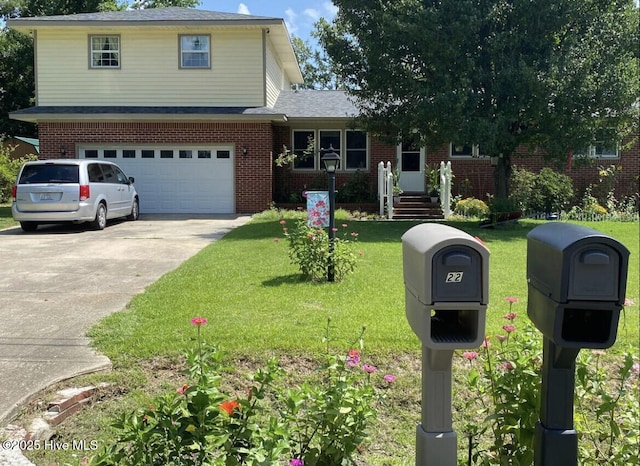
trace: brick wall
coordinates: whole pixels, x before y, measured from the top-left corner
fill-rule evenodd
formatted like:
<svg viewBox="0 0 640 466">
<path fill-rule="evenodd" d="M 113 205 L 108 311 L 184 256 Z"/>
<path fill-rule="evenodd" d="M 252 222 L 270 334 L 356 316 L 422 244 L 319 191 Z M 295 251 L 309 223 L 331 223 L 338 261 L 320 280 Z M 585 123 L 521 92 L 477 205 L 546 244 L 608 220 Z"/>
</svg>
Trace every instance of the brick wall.
<svg viewBox="0 0 640 466">
<path fill-rule="evenodd" d="M 161 122 L 157 123 L 145 122 L 77 122 L 71 123 L 41 122 L 39 126 L 40 148 L 40 159 L 52 158 L 77 157 L 76 149 L 79 145 L 100 143 L 111 144 L 235 144 L 235 204 L 237 213 L 254 213 L 268 208 L 272 198 L 273 165 L 271 155 L 273 143 L 273 132 L 271 123 L 189 123 Z M 247 155 L 243 155 L 242 147 L 247 147 Z M 61 155 L 61 148 L 65 148 L 67 155 Z"/>
<path fill-rule="evenodd" d="M 640 172 L 640 141 L 631 148 L 622 152 L 619 159 L 602 159 L 594 160 L 592 165 L 584 168 L 574 164 L 570 167 L 553 168 L 570 176 L 574 181 L 574 189 L 579 200 L 586 186 L 598 182 L 598 166 L 615 164 L 624 167 L 619 175 L 616 193 L 619 198 L 626 195 L 637 195 L 639 190 L 638 179 Z M 487 194 L 494 192 L 493 170 L 488 159 L 451 159 L 452 169 L 455 176 L 453 190 L 453 194 L 463 194 L 486 200 Z M 377 166 L 379 162 L 391 161 L 395 168 L 396 162 L 396 147 L 388 145 L 376 139 L 370 139 L 370 170 L 366 173 L 375 190 L 377 186 Z M 511 159 L 512 166 L 529 170 L 538 173 L 542 167 L 553 165 L 545 162 L 542 156 L 529 156 L 525 148 L 520 148 Z M 290 172 L 290 184 L 293 191 L 300 192 L 317 183 L 318 177 L 326 178 L 323 172 Z M 289 127 L 277 127 L 274 131 L 274 154 L 281 153 L 283 145 L 291 147 L 290 139 L 291 131 Z M 449 161 L 449 147 L 444 147 L 437 150 L 427 150 L 426 161 L 429 165 Z M 276 185 L 285 183 L 283 169 L 276 168 L 274 177 Z M 345 182 L 349 175 L 345 173 L 337 173 L 336 182 L 338 187 Z"/>
</svg>

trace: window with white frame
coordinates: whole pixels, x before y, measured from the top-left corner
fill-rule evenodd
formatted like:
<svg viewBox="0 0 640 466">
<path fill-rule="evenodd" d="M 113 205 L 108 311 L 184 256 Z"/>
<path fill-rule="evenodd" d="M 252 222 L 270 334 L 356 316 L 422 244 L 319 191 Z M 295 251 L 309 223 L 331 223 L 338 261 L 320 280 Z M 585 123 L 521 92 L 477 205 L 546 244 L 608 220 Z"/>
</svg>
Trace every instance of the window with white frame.
<svg viewBox="0 0 640 466">
<path fill-rule="evenodd" d="M 120 68 L 120 37 L 117 35 L 94 35 L 89 36 L 90 48 L 90 68 L 96 69 L 113 68 Z"/>
<path fill-rule="evenodd" d="M 582 157 L 597 158 L 618 158 L 619 156 L 618 146 L 615 144 L 607 144 L 601 141 L 599 141 L 592 145 L 587 148 L 577 149 L 573 151 L 573 157 L 576 158 Z"/>
<path fill-rule="evenodd" d="M 180 67 L 189 69 L 198 68 L 210 68 L 210 37 L 207 35 L 180 35 Z"/>
<path fill-rule="evenodd" d="M 318 170 L 323 169 L 321 157 L 332 149 L 340 156 L 341 163 L 339 169 L 344 170 L 368 170 L 368 140 L 366 132 L 358 130 L 326 129 L 313 130 L 309 129 L 292 131 L 292 152 L 297 155 L 293 165 L 294 169 Z"/>
<path fill-rule="evenodd" d="M 355 170 L 357 169 L 364 170 L 368 169 L 367 144 L 367 132 L 356 130 L 346 130 L 346 141 L 345 168 L 347 170 Z"/>
<path fill-rule="evenodd" d="M 292 140 L 293 142 L 291 151 L 296 155 L 294 163 L 294 169 L 315 169 L 315 154 L 308 152 L 309 145 L 314 143 L 315 139 L 315 130 L 294 130 Z"/>
<path fill-rule="evenodd" d="M 452 142 L 450 145 L 450 157 L 472 158 L 485 157 L 486 154 L 481 153 L 479 145 L 475 145 L 463 143 L 459 143 Z"/>
</svg>

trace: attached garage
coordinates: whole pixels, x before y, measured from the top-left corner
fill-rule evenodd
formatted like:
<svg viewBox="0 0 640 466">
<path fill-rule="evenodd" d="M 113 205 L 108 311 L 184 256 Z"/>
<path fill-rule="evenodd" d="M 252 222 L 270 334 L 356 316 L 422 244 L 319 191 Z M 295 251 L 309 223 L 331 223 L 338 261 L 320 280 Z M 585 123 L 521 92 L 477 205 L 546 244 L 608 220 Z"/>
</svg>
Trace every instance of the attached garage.
<svg viewBox="0 0 640 466">
<path fill-rule="evenodd" d="M 140 213 L 199 213 L 203 214 L 235 212 L 234 194 L 234 145 L 198 146 L 108 146 L 97 146 L 87 145 L 79 147 L 79 157 L 105 159 L 117 163 L 129 177 L 135 177 L 135 185 L 140 197 Z"/>
</svg>

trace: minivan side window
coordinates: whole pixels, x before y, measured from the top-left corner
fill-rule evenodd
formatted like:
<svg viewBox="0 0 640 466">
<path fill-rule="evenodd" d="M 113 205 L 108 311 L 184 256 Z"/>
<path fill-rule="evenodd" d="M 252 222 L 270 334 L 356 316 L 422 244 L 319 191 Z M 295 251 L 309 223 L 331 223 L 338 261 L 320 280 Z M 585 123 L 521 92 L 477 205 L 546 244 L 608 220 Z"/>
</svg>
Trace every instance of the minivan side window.
<svg viewBox="0 0 640 466">
<path fill-rule="evenodd" d="M 102 169 L 104 173 L 106 183 L 117 183 L 116 175 L 115 174 L 112 165 L 104 164 L 102 164 Z"/>
<path fill-rule="evenodd" d="M 127 184 L 129 183 L 128 179 L 124 173 L 123 174 L 122 170 L 117 167 L 113 167 L 118 181 L 121 184 Z"/>
<path fill-rule="evenodd" d="M 87 170 L 88 174 L 89 182 L 95 183 L 100 182 L 104 182 L 104 176 L 99 164 L 94 163 L 88 165 Z"/>
</svg>

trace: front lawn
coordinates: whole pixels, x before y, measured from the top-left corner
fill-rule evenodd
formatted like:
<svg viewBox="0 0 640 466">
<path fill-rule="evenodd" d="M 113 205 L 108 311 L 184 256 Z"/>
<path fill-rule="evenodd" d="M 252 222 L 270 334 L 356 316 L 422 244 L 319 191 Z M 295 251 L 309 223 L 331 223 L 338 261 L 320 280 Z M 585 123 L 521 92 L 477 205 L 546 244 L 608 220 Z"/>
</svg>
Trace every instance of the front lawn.
<svg viewBox="0 0 640 466">
<path fill-rule="evenodd" d="M 5 204 L 0 204 L 0 230 L 18 225 L 18 223 L 13 220 L 11 212 L 11 206 L 10 202 Z"/>
<path fill-rule="evenodd" d="M 108 427 L 117 413 L 148 404 L 151 396 L 161 392 L 174 391 L 183 379 L 176 369 L 184 367 L 182 356 L 185 349 L 194 345 L 195 329 L 189 322 L 194 316 L 206 317 L 209 323 L 201 328 L 205 340 L 219 345 L 226 352 L 228 361 L 238 366 L 256 369 L 273 355 L 285 358 L 289 369 L 300 376 L 309 371 L 309 361 L 317 360 L 326 346 L 323 337 L 327 318 L 332 320 L 332 351 L 346 353 L 348 343 L 366 326 L 363 355 L 383 371 L 397 375 L 397 381 L 379 412 L 380 422 L 371 429 L 372 441 L 362 455 L 363 464 L 398 465 L 414 463 L 415 427 L 420 417 L 420 343 L 405 319 L 401 237 L 416 222 L 338 221 L 339 229 L 359 233 L 356 248 L 362 252 L 355 272 L 343 281 L 331 284 L 302 282 L 296 268 L 289 261 L 279 219 L 270 214 L 263 214 L 208 247 L 135 297 L 127 308 L 106 318 L 90 331 L 96 348 L 114 361 L 114 372 L 81 379 L 78 383 L 108 381 L 113 384 L 102 402 L 84 411 L 60 427 L 61 439 L 99 439 L 101 445 L 107 444 L 114 432 Z M 451 225 L 481 238 L 490 250 L 490 294 L 486 334 L 495 336 L 503 332 L 504 316 L 511 308 L 505 297 L 519 298 L 512 310 L 519 315 L 514 325 L 521 326 L 526 320 L 527 285 L 526 280 L 526 234 L 542 222 L 524 220 L 508 229 L 480 229 L 475 222 L 455 222 Z M 601 222 L 585 225 L 611 235 L 626 245 L 632 252 L 629 270 L 627 298 L 639 303 L 638 223 Z M 638 309 L 636 305 L 627 308 L 621 319 L 617 343 L 607 354 L 618 354 L 628 347 L 638 348 L 639 328 Z M 456 403 L 470 396 L 469 389 L 459 384 L 466 379 L 464 361 L 459 355 L 454 357 Z M 47 452 L 45 464 L 55 461 L 78 461 L 67 452 Z M 455 412 L 455 419 L 474 417 L 472 413 Z"/>
</svg>

